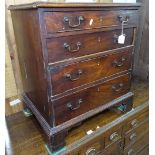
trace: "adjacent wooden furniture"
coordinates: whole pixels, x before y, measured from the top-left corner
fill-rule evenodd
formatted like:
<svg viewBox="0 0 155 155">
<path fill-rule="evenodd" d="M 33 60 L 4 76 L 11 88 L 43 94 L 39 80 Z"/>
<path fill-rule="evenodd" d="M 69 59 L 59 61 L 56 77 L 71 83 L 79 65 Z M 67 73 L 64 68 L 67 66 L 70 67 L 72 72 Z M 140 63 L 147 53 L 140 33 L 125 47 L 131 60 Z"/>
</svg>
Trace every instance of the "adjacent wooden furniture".
<svg viewBox="0 0 155 155">
<path fill-rule="evenodd" d="M 121 111 L 126 112 L 132 109 L 132 98 L 133 94 L 130 90 L 133 53 L 134 44 L 136 36 L 136 28 L 138 23 L 139 11 L 138 11 L 140 4 L 86 4 L 82 3 L 76 4 L 66 3 L 51 3 L 40 2 L 36 3 L 13 6 L 9 7 L 12 17 L 20 64 L 22 72 L 22 77 L 24 89 L 23 100 L 32 111 L 40 123 L 44 130 L 50 147 L 52 151 L 62 148 L 65 144 L 65 138 L 69 130 L 86 119 L 110 107 L 120 107 Z M 119 43 L 119 37 L 122 32 L 122 26 L 125 37 L 125 43 Z M 109 146 L 113 140 L 107 140 L 106 145 Z M 97 149 L 101 150 L 100 145 Z M 120 145 L 121 141 L 117 144 Z M 107 147 L 107 152 L 109 152 Z"/>
<path fill-rule="evenodd" d="M 66 144 L 65 149 L 61 154 L 66 155 L 80 155 L 91 154 L 98 152 L 102 155 L 104 155 L 103 153 L 110 155 L 123 154 L 149 155 L 148 146 L 148 98 L 149 100 L 148 91 L 149 87 L 147 82 L 135 80 L 132 84 L 132 90 L 134 93 L 133 106 L 133 110 L 125 114 L 121 113 L 117 113 L 111 110 L 107 110 L 89 119 L 85 120 L 82 124 L 77 127 L 70 130 L 65 140 Z M 34 155 L 49 155 L 45 147 L 45 142 L 43 138 L 44 134 L 40 126 L 34 116 L 29 117 L 25 117 L 22 112 L 17 114 L 10 116 L 6 118 L 9 135 L 6 144 L 6 154 L 8 155 L 12 154 L 17 155 L 25 155 L 29 154 Z M 87 131 L 93 130 L 93 134 L 87 135 Z"/>
</svg>

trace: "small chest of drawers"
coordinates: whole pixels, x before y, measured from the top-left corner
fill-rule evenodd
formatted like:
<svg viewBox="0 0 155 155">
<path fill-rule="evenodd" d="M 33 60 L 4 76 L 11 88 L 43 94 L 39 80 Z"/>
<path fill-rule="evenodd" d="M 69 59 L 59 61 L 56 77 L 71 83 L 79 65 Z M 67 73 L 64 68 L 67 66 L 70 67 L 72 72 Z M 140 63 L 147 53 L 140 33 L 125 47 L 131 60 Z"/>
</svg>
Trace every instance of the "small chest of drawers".
<svg viewBox="0 0 155 155">
<path fill-rule="evenodd" d="M 104 110 L 113 106 L 118 106 L 123 107 L 123 112 L 129 111 L 132 107 L 132 98 L 133 94 L 130 90 L 131 76 L 133 57 L 133 51 L 139 15 L 139 8 L 140 4 L 92 4 L 51 3 L 37 2 L 36 3 L 11 6 L 10 7 L 17 46 L 23 84 L 24 90 L 23 99 L 26 104 L 33 112 L 43 128 L 50 147 L 53 151 L 59 149 L 64 146 L 64 139 L 67 134 L 68 130 L 84 120 Z M 123 44 L 118 43 L 118 39 L 122 32 L 122 22 L 123 24 L 123 31 L 125 36 L 125 40 Z M 108 138 L 106 142 L 107 146 L 111 143 Z"/>
</svg>

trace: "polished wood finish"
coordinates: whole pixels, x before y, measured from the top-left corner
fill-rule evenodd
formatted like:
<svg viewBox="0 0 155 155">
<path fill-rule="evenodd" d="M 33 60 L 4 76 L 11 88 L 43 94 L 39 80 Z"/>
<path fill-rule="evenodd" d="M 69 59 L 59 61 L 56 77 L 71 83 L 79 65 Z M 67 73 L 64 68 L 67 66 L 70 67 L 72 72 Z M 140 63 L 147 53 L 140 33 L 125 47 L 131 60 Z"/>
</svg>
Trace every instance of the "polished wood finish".
<svg viewBox="0 0 155 155">
<path fill-rule="evenodd" d="M 134 7 L 136 8 L 141 6 L 141 3 L 128 3 L 130 4 L 126 3 L 58 3 L 42 2 L 33 2 L 35 3 L 23 4 L 17 5 L 13 5 L 9 6 L 9 8 L 10 10 L 23 9 L 41 8 L 49 8 L 47 7 L 52 8 L 50 7 L 57 8 L 78 8 L 76 7 L 85 8 L 94 8 L 111 7 L 127 7 L 131 8 Z"/>
<path fill-rule="evenodd" d="M 131 69 L 131 61 L 132 53 L 128 51 L 126 52 L 127 51 L 119 53 L 103 55 L 103 57 L 101 57 L 91 60 L 86 60 L 79 63 L 75 63 L 68 66 L 58 66 L 50 69 L 51 76 L 52 92 L 51 96 L 53 96 L 57 94 L 62 93 L 70 89 L 72 89 L 80 86 L 85 84 L 85 85 L 93 82 L 99 80 L 103 79 L 106 77 L 123 72 L 128 70 Z"/>
<path fill-rule="evenodd" d="M 75 128 L 70 131 L 66 138 L 66 151 L 61 154 L 76 155 L 81 155 L 78 151 L 81 149 L 82 155 L 86 153 L 84 152 L 93 147 L 98 148 L 107 152 L 113 154 L 120 151 L 119 146 L 121 146 L 120 140 L 112 144 L 105 148 L 104 145 L 104 138 L 106 134 L 104 129 L 111 130 L 111 122 L 115 122 L 120 124 L 119 120 L 123 122 L 123 126 L 125 126 L 128 120 L 132 119 L 134 117 L 140 116 L 147 112 L 148 114 L 148 105 L 144 108 L 139 111 L 137 111 L 138 108 L 143 106 L 143 103 L 147 101 L 149 96 L 148 95 L 148 83 L 140 82 L 136 80 L 132 86 L 133 91 L 135 95 L 133 102 L 134 104 L 134 109 L 127 114 L 121 114 L 108 110 L 96 116 L 89 119 L 84 122 L 79 126 Z M 44 145 L 45 143 L 43 136 L 43 132 L 40 126 L 36 120 L 34 116 L 29 117 L 25 117 L 22 112 L 6 117 L 7 122 L 7 126 L 9 131 L 9 140 L 6 144 L 6 154 L 10 155 L 9 153 L 16 155 L 22 154 L 23 155 L 31 154 L 32 155 L 40 154 L 49 155 Z M 146 145 L 146 142 L 138 154 L 143 155 L 148 155 L 148 145 Z M 91 135 L 87 135 L 86 132 L 90 130 L 95 131 Z M 87 143 L 84 151 L 83 150 L 83 143 Z M 83 142 L 77 143 L 81 138 Z M 96 130 L 97 126 L 101 127 Z M 103 152 L 100 153 L 103 154 Z"/>
<path fill-rule="evenodd" d="M 106 11 L 83 11 L 76 13 L 78 12 L 70 12 L 70 14 L 69 14 L 65 12 L 54 12 L 54 13 L 47 10 L 44 14 L 45 25 L 46 33 L 51 33 L 64 32 L 77 30 L 79 31 L 80 30 L 100 28 L 113 27 L 121 26 L 121 19 L 128 20 L 125 24 L 130 25 L 137 25 L 138 19 L 138 11 L 136 10 L 126 10 Z M 80 21 L 79 22 L 79 17 L 82 17 L 82 20 Z M 65 17 L 67 17 L 67 21 L 65 21 Z"/>
<path fill-rule="evenodd" d="M 42 53 L 41 39 L 39 33 L 39 27 L 37 14 L 36 10 L 29 11 L 21 10 L 16 11 L 10 12 L 13 20 L 13 24 L 15 36 L 17 46 L 19 61 L 20 66 L 23 85 L 24 91 L 28 97 L 32 100 L 34 104 L 40 112 L 45 118 L 48 123 L 50 123 L 49 113 L 51 113 L 50 109 L 48 107 L 48 98 L 46 97 L 47 89 L 48 85 L 47 84 L 44 66 L 44 59 Z"/>
<path fill-rule="evenodd" d="M 48 39 L 47 40 L 47 45 L 49 58 L 48 61 L 51 62 L 59 61 L 63 59 L 67 59 L 77 57 L 95 53 L 101 52 L 113 49 L 120 48 L 126 46 L 132 45 L 133 39 L 133 28 L 124 29 L 124 32 L 126 35 L 125 43 L 123 44 L 118 44 L 117 41 L 117 37 L 121 34 L 121 30 L 116 30 L 103 32 L 99 32 L 86 34 L 75 35 L 71 36 Z M 79 43 L 82 45 L 79 45 L 79 50 L 75 52 L 69 52 L 69 50 L 64 47 L 64 45 L 65 43 L 70 46 L 71 50 L 77 50 L 77 44 Z"/>
<path fill-rule="evenodd" d="M 136 36 L 137 22 L 139 15 L 139 4 L 119 4 L 100 4 L 90 4 L 89 7 L 84 4 L 75 4 L 71 7 L 71 3 L 64 4 L 48 3 L 39 3 L 28 4 L 9 7 L 11 12 L 19 56 L 19 61 L 21 66 L 23 86 L 24 87 L 23 100 L 28 108 L 33 112 L 44 130 L 46 139 L 51 150 L 55 151 L 61 148 L 65 145 L 65 138 L 69 130 L 83 121 L 103 111 L 108 108 L 120 109 L 123 113 L 132 110 L 132 100 L 133 94 L 130 90 L 131 74 L 133 58 L 133 49 Z M 121 22 L 125 22 L 124 30 L 125 38 L 124 44 L 118 43 L 118 38 L 121 33 Z M 105 21 L 104 25 L 99 26 L 102 21 L 101 20 Z M 64 31 L 58 32 L 63 25 Z M 90 19 L 89 25 L 93 25 L 91 28 L 87 26 Z M 111 144 L 106 141 L 105 143 Z M 74 13 L 70 16 L 73 11 Z"/>
<path fill-rule="evenodd" d="M 64 97 L 58 100 L 53 101 L 53 107 L 55 110 L 55 120 L 56 125 L 60 124 L 77 116 L 88 111 L 105 104 L 111 100 L 115 99 L 125 94 L 129 91 L 130 85 L 130 75 L 127 74 L 118 78 L 108 81 L 100 85 L 90 88 L 87 90 L 80 91 L 79 93 Z M 122 84 L 121 88 L 120 85 L 120 84 Z"/>
</svg>

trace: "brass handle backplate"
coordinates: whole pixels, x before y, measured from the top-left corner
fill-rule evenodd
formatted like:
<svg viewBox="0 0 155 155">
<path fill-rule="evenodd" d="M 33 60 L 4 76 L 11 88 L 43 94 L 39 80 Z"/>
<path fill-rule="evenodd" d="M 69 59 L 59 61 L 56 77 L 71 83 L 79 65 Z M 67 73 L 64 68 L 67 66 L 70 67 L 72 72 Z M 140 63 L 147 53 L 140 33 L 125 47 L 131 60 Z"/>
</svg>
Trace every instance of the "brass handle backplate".
<svg viewBox="0 0 155 155">
<path fill-rule="evenodd" d="M 132 141 L 136 139 L 137 136 L 136 133 L 132 133 L 134 134 L 131 134 L 129 139 Z"/>
<path fill-rule="evenodd" d="M 121 67 L 125 64 L 123 63 L 127 60 L 123 57 L 119 60 L 114 60 L 112 63 L 113 66 L 116 67 Z"/>
<path fill-rule="evenodd" d="M 120 137 L 120 135 L 116 132 L 114 132 L 114 133 L 110 135 L 110 140 L 114 142 L 118 140 Z"/>
<path fill-rule="evenodd" d="M 79 42 L 76 43 L 77 48 L 75 49 L 71 49 L 71 46 L 69 44 L 65 43 L 64 44 L 64 48 L 68 50 L 68 52 L 74 53 L 75 52 L 79 51 L 80 49 L 81 43 Z"/>
<path fill-rule="evenodd" d="M 131 149 L 128 151 L 128 155 L 134 155 L 135 154 L 133 149 Z"/>
<path fill-rule="evenodd" d="M 79 16 L 77 17 L 76 17 L 78 21 L 78 23 L 73 25 L 71 23 L 69 17 L 64 17 L 64 22 L 69 24 L 67 25 L 72 28 L 75 28 L 81 25 L 81 22 L 84 21 L 84 17 L 83 16 Z"/>
<path fill-rule="evenodd" d="M 77 104 L 77 106 L 75 108 L 71 102 L 67 103 L 67 108 L 68 110 L 72 110 L 72 111 L 80 108 L 81 103 L 83 102 L 82 99 L 78 99 Z"/>
<path fill-rule="evenodd" d="M 79 69 L 76 73 L 65 73 L 64 75 L 65 77 L 70 79 L 71 81 L 75 81 L 79 79 L 80 78 L 80 74 L 81 76 L 83 72 L 81 72 L 83 71 Z"/>
<path fill-rule="evenodd" d="M 90 148 L 86 151 L 85 155 L 96 155 L 96 153 L 97 153 L 95 148 L 93 147 L 91 148 Z"/>
<path fill-rule="evenodd" d="M 116 92 L 120 91 L 124 85 L 123 83 L 120 83 L 112 86 L 112 90 Z"/>
<path fill-rule="evenodd" d="M 137 127 L 138 126 L 138 122 L 137 119 L 134 119 L 131 123 L 132 127 Z"/>
</svg>

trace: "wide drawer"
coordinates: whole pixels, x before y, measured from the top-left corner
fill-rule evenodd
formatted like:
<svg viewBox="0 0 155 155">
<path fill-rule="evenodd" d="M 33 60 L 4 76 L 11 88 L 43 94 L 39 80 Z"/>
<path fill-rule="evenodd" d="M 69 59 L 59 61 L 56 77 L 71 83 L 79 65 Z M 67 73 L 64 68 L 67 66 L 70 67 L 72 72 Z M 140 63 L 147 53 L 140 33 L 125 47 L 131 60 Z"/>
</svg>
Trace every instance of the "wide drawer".
<svg viewBox="0 0 155 155">
<path fill-rule="evenodd" d="M 125 147 L 126 147 L 134 142 L 141 137 L 144 133 L 144 132 L 148 131 L 149 125 L 148 120 L 149 119 L 145 120 L 143 124 L 142 124 L 138 127 L 129 133 L 127 133 L 129 134 L 125 136 Z"/>
<path fill-rule="evenodd" d="M 74 35 L 65 37 L 54 37 L 46 40 L 47 42 L 48 56 L 48 60 L 50 63 L 53 62 L 60 61 L 65 59 L 74 58 L 90 54 L 97 53 L 105 51 L 123 47 L 130 45 L 132 45 L 133 39 L 133 33 L 134 29 L 132 28 L 127 28 L 129 29 L 124 29 L 124 33 L 126 36 L 124 44 L 118 44 L 118 37 L 121 33 L 121 31 L 120 29 L 116 30 L 100 32 L 85 34 Z"/>
<path fill-rule="evenodd" d="M 141 150 L 146 146 L 149 144 L 149 133 L 147 133 L 149 132 L 145 133 L 145 135 L 144 135 L 138 140 L 130 147 L 129 146 L 126 150 L 125 148 L 123 155 L 134 155 L 139 154 L 137 153 L 141 151 L 139 150 Z"/>
<path fill-rule="evenodd" d="M 70 12 L 44 12 L 43 18 L 44 18 L 46 32 L 49 33 L 63 32 L 68 31 L 81 30 L 97 28 L 111 27 L 120 26 L 123 20 L 128 22 L 124 23 L 130 25 L 134 26 L 137 24 L 138 20 L 138 11 L 136 10 L 117 10 L 115 11 L 94 11 Z"/>
<path fill-rule="evenodd" d="M 111 54 L 104 55 L 101 57 L 93 58 L 95 59 L 85 60 L 85 61 L 72 64 L 73 65 L 63 66 L 51 67 L 51 73 L 52 95 L 60 94 L 61 93 L 80 86 L 82 85 L 91 83 L 91 82 L 99 80 L 111 75 L 124 71 L 128 70 L 131 68 L 131 64 L 132 50 L 127 49 L 121 52 L 119 52 Z"/>
<path fill-rule="evenodd" d="M 130 86 L 130 74 L 126 74 L 114 79 L 108 81 L 104 83 L 88 89 L 81 91 L 78 93 L 68 96 L 62 98 L 57 100 L 52 101 L 53 106 L 55 113 L 55 121 L 56 125 L 60 124 L 73 118 L 84 113 L 88 112 L 88 111 L 105 104 L 110 101 L 119 97 L 124 94 L 128 93 Z M 126 99 L 123 103 L 128 102 Z M 120 88 L 120 84 L 123 84 L 122 88 L 121 86 Z M 115 87 L 116 89 L 113 88 Z"/>
</svg>

